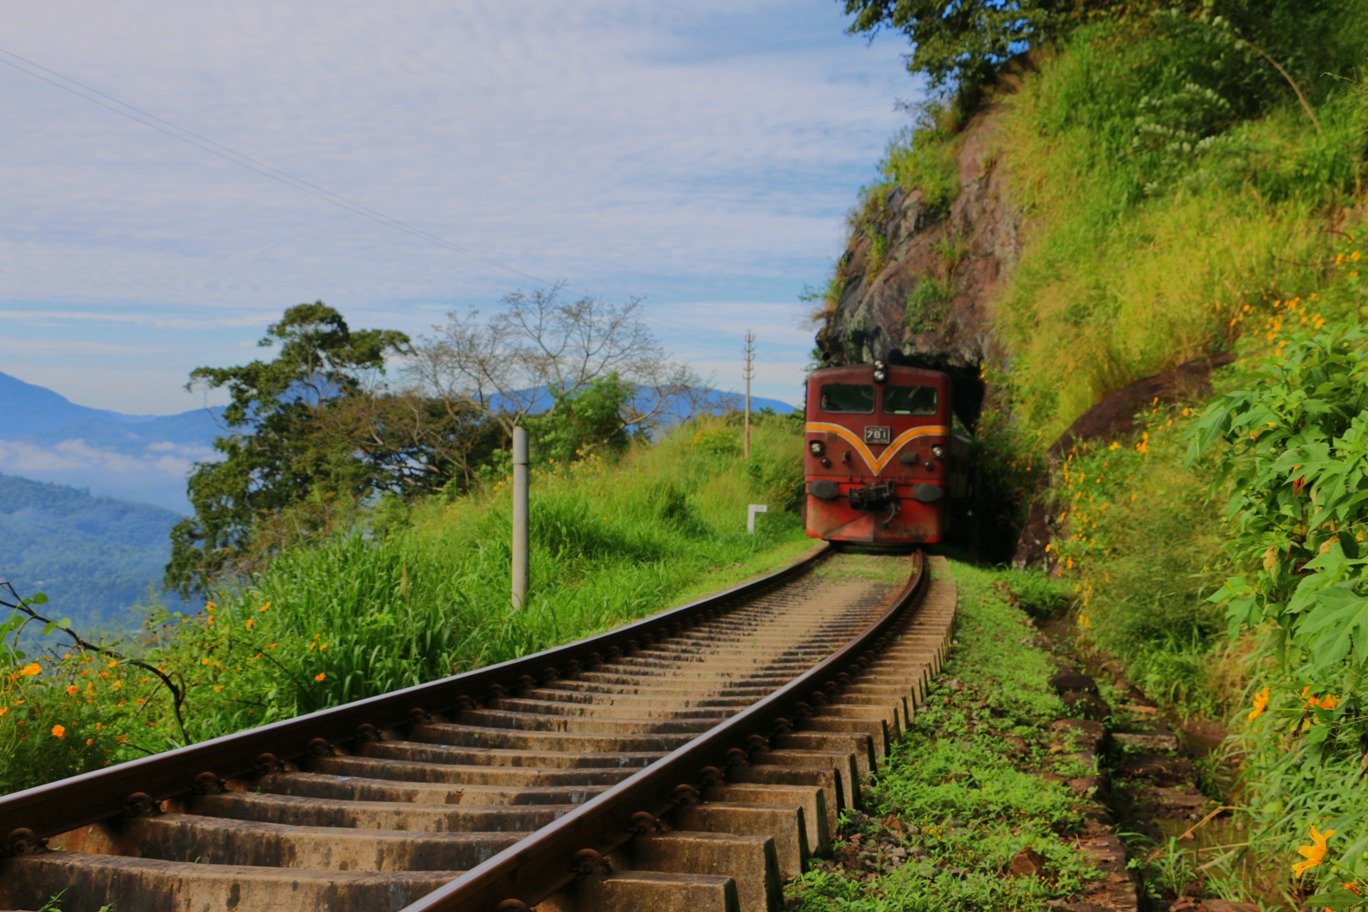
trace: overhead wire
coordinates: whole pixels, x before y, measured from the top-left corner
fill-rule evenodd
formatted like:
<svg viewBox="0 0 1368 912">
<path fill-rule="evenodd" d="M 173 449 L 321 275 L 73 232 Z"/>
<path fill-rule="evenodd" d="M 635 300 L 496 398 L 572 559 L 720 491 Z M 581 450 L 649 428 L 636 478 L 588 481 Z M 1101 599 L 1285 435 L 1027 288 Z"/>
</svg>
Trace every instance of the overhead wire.
<svg viewBox="0 0 1368 912">
<path fill-rule="evenodd" d="M 225 145 L 14 52 L 0 47 L 0 63 L 158 132 L 329 204 L 504 272 L 547 286 L 558 285 L 576 293 L 588 295 L 563 282 L 556 283 L 520 268 L 482 254 L 403 220 L 394 217 Z M 725 331 L 694 325 L 653 314 L 653 321 L 693 333 L 720 336 L 733 335 Z"/>
<path fill-rule="evenodd" d="M 549 281 L 527 271 L 479 253 L 426 230 L 384 213 L 224 145 L 6 49 L 0 47 L 0 63 L 168 136 L 349 212 L 401 231 L 491 267 L 546 285 Z"/>
</svg>

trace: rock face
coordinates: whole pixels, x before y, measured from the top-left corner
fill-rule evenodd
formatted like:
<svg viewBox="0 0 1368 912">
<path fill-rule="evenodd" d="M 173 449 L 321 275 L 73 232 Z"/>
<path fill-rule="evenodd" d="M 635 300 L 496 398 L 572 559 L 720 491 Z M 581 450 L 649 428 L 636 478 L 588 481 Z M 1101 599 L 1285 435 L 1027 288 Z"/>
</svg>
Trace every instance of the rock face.
<svg viewBox="0 0 1368 912">
<path fill-rule="evenodd" d="M 968 410 L 956 408 L 964 419 L 977 415 L 985 390 L 979 375 L 982 364 L 998 361 L 1001 353 L 993 334 L 989 306 L 1016 263 L 1020 252 L 1020 214 L 1010 201 L 1006 177 L 997 160 L 997 136 L 1002 118 L 1001 102 L 990 97 L 964 127 L 957 139 L 959 194 L 945 212 L 929 206 L 921 190 L 895 187 L 869 215 L 871 232 L 855 232 L 836 272 L 844 281 L 836 304 L 817 334 L 817 346 L 829 364 L 856 363 L 878 358 L 947 370 L 956 375 L 957 393 Z M 1016 86 L 1009 77 L 995 89 L 997 100 Z M 883 255 L 877 254 L 871 235 L 882 238 Z"/>
</svg>

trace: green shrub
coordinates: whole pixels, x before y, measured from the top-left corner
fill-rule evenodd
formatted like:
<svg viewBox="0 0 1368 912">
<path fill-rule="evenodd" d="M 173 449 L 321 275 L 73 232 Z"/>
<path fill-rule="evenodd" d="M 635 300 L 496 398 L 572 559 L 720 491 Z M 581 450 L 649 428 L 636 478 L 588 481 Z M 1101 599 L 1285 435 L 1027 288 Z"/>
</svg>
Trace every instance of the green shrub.
<svg viewBox="0 0 1368 912">
<path fill-rule="evenodd" d="M 918 125 L 904 130 L 888 146 L 879 169 L 887 181 L 909 192 L 919 192 L 924 205 L 933 218 L 944 217 L 959 193 L 958 133 L 959 127 L 957 118 L 945 108 L 931 108 Z"/>
<path fill-rule="evenodd" d="M 907 296 L 905 308 L 905 317 L 908 328 L 914 332 L 923 332 L 938 328 L 946 316 L 954 294 L 954 284 L 950 278 L 939 278 L 932 276 L 923 276 Z"/>
</svg>

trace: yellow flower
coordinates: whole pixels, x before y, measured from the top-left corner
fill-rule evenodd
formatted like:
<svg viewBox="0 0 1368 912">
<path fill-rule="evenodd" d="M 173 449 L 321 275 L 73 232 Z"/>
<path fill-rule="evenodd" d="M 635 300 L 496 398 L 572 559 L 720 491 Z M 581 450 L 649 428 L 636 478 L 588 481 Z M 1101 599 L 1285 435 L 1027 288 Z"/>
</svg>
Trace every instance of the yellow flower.
<svg viewBox="0 0 1368 912">
<path fill-rule="evenodd" d="M 1306 860 L 1292 864 L 1292 870 L 1295 877 L 1300 878 L 1308 870 L 1319 866 L 1323 861 L 1327 851 L 1327 840 L 1335 834 L 1335 830 L 1327 830 L 1322 833 L 1312 823 L 1310 830 L 1311 845 L 1299 847 L 1297 851 Z"/>
<path fill-rule="evenodd" d="M 36 662 L 31 662 L 20 669 L 19 674 L 23 676 L 35 676 L 41 673 L 42 668 L 40 664 Z"/>
<path fill-rule="evenodd" d="M 1253 708 L 1247 717 L 1248 721 L 1252 721 L 1264 712 L 1268 704 L 1270 693 L 1270 688 L 1266 686 L 1255 694 L 1253 700 Z"/>
<path fill-rule="evenodd" d="M 52 736 L 58 739 L 64 739 L 66 731 L 65 727 L 61 724 L 57 724 L 52 727 L 51 732 Z"/>
<path fill-rule="evenodd" d="M 265 612 L 269 610 L 272 603 L 268 601 L 259 606 L 259 612 Z"/>
<path fill-rule="evenodd" d="M 250 630 L 254 627 L 254 619 L 248 618 L 245 623 L 245 629 Z"/>
<path fill-rule="evenodd" d="M 314 676 L 315 682 L 323 682 L 326 678 L 326 672 L 320 672 Z"/>
</svg>

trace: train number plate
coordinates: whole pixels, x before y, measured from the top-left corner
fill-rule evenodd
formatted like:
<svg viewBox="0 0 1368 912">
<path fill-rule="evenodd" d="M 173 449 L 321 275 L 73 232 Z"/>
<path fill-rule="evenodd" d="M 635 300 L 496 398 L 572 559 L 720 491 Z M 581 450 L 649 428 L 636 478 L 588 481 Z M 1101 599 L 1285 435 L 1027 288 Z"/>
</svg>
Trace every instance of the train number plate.
<svg viewBox="0 0 1368 912">
<path fill-rule="evenodd" d="M 867 444 L 889 444 L 891 441 L 891 428 L 888 426 L 866 426 L 864 430 L 864 439 Z"/>
</svg>

